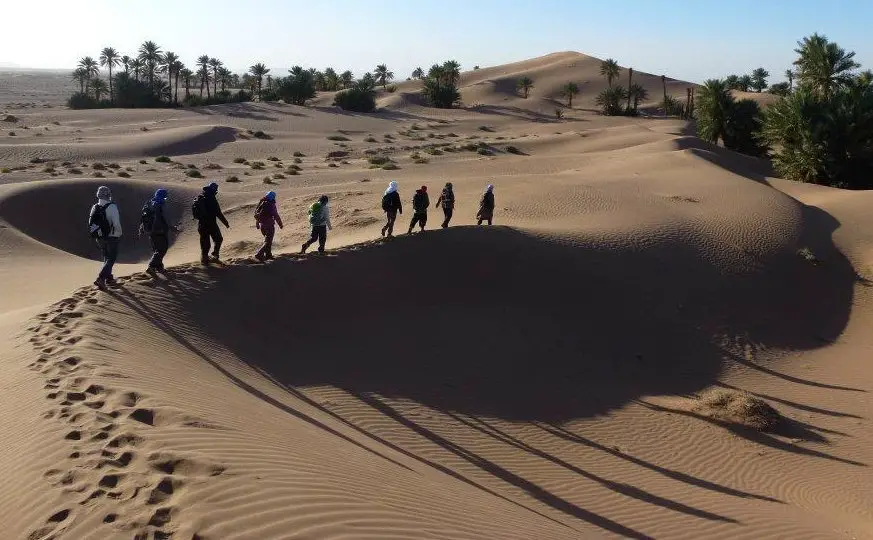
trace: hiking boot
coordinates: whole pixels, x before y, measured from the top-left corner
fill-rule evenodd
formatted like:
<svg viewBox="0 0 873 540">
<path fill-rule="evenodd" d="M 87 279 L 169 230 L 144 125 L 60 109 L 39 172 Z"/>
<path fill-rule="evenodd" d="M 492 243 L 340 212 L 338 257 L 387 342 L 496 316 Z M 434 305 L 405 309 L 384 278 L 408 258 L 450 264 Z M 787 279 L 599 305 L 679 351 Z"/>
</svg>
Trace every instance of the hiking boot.
<svg viewBox="0 0 873 540">
<path fill-rule="evenodd" d="M 268 257 L 264 254 L 259 252 L 253 257 L 260 262 L 264 262 Z"/>
<path fill-rule="evenodd" d="M 149 266 L 145 272 L 153 277 L 155 277 L 158 271 L 157 267 Z"/>
<path fill-rule="evenodd" d="M 219 262 L 221 261 L 219 257 L 220 256 L 216 254 L 212 254 L 209 259 L 214 262 Z"/>
<path fill-rule="evenodd" d="M 309 246 L 305 243 L 301 245 L 301 249 L 300 252 L 301 254 L 305 254 L 308 247 Z"/>
<path fill-rule="evenodd" d="M 159 273 L 165 274 L 167 272 L 166 268 L 162 265 L 160 266 L 155 267 L 156 271 Z"/>
<path fill-rule="evenodd" d="M 106 290 L 106 285 L 105 280 L 101 279 L 103 278 L 99 278 L 94 281 L 94 285 L 99 289 L 102 290 Z"/>
<path fill-rule="evenodd" d="M 263 257 L 267 260 L 274 260 L 275 258 L 272 254 L 268 254 Z"/>
<path fill-rule="evenodd" d="M 210 265 L 210 261 L 208 257 L 205 257 L 201 258 L 201 264 L 205 266 L 209 266 Z"/>
<path fill-rule="evenodd" d="M 119 286 L 119 284 L 115 279 L 115 278 L 111 276 L 107 278 L 105 278 L 105 282 L 108 286 L 115 287 Z"/>
</svg>

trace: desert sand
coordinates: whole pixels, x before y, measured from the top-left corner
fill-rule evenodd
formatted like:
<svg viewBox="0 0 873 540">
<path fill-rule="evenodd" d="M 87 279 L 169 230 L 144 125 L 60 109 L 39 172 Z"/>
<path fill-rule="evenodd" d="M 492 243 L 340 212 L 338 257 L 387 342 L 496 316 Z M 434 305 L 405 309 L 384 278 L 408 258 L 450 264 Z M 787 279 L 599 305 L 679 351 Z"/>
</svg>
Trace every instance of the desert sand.
<svg viewBox="0 0 873 540">
<path fill-rule="evenodd" d="M 0 132 L 0 214 L 0 437 L 0 538 L 43 539 L 475 538 L 480 539 L 680 538 L 873 538 L 872 405 L 873 238 L 869 195 L 775 179 L 767 163 L 700 142 L 687 122 L 659 117 L 609 118 L 594 113 L 593 98 L 605 85 L 595 58 L 569 52 L 462 74 L 463 108 L 437 111 L 418 104 L 416 82 L 400 83 L 396 93 L 381 93 L 376 115 L 341 113 L 324 94 L 309 107 L 254 103 L 188 109 L 70 111 L 60 107 L 0 105 L 0 117 L 15 116 Z M 440 211 L 433 208 L 426 233 L 381 240 L 381 192 L 394 179 L 408 208 L 415 188 L 426 183 L 434 202 L 444 182 L 453 181 L 458 202 L 452 228 L 439 231 Z M 112 188 L 126 230 L 117 271 L 122 286 L 102 293 L 91 286 L 100 256 L 86 233 L 86 217 L 98 185 Z M 183 226 L 166 259 L 171 272 L 156 279 L 142 273 L 150 248 L 134 234 L 142 204 L 158 186 L 170 189 L 171 216 Z M 216 180 L 228 219 L 223 265 L 203 268 L 189 204 L 203 184 Z M 717 389 L 761 398 L 779 412 L 782 421 L 769 431 L 746 427 L 701 406 L 700 397 Z M 276 190 L 286 228 L 277 233 L 275 261 L 259 265 L 251 258 L 261 241 L 251 214 L 266 189 Z M 305 209 L 321 193 L 330 195 L 334 226 L 325 256 L 295 254 L 308 233 Z M 497 204 L 494 227 L 474 226 L 478 200 L 485 185 L 494 183 Z M 563 120 L 553 117 L 561 85 L 570 79 L 587 81 Z M 649 91 L 652 105 L 662 94 L 660 76 L 634 73 Z M 513 82 L 524 74 L 537 82 L 528 100 L 516 95 Z M 370 169 L 371 155 L 392 157 L 398 170 Z M 681 98 L 689 84 L 669 79 L 668 91 Z M 185 176 L 192 164 L 205 178 Z M 409 210 L 396 227 L 405 233 Z"/>
</svg>

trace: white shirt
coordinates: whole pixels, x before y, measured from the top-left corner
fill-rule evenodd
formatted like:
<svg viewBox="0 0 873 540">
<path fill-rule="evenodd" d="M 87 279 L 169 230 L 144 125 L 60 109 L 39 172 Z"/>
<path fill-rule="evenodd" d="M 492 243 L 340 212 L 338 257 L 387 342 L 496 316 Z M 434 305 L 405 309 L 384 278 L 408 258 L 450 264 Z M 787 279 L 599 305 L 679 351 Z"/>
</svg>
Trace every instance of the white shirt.
<svg viewBox="0 0 873 540">
<path fill-rule="evenodd" d="M 104 207 L 105 213 L 110 226 L 110 231 L 109 236 L 111 237 L 118 238 L 122 236 L 122 227 L 120 219 L 120 214 L 117 205 L 113 203 L 112 205 L 109 199 L 98 199 L 98 205 Z"/>
</svg>

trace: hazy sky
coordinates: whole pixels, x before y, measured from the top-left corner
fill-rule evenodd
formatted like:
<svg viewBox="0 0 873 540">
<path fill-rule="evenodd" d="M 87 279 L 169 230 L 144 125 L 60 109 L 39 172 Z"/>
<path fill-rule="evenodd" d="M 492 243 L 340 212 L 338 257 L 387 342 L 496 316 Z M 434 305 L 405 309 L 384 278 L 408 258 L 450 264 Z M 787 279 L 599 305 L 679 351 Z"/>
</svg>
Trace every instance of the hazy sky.
<svg viewBox="0 0 873 540">
<path fill-rule="evenodd" d="M 96 58 L 106 45 L 133 56 L 140 43 L 148 39 L 180 55 L 189 66 L 203 53 L 220 59 L 232 70 L 242 71 L 259 60 L 281 76 L 290 65 L 352 69 L 357 76 L 383 62 L 400 78 L 405 78 L 416 67 L 455 58 L 467 69 L 521 60 L 553 52 L 573 50 L 601 58 L 614 57 L 622 66 L 696 82 L 730 73 L 746 73 L 761 65 L 780 77 L 793 61 L 796 40 L 817 31 L 857 54 L 856 59 L 867 67 L 873 67 L 873 0 L 733 0 L 729 2 L 710 0 L 627 0 L 620 2 L 577 0 L 441 0 L 151 0 L 143 3 L 126 0 L 40 0 L 3 2 L 3 29 L 0 33 L 0 65 L 72 69 L 85 54 Z"/>
</svg>

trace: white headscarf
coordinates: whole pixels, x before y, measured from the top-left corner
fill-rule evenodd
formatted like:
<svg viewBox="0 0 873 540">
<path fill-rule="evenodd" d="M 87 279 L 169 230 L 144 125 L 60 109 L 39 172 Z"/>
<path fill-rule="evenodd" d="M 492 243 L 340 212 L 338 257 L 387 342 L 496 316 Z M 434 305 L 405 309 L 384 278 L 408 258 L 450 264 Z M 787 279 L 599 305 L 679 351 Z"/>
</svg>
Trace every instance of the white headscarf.
<svg viewBox="0 0 873 540">
<path fill-rule="evenodd" d="M 488 192 L 492 192 L 494 187 L 492 184 L 489 184 L 486 188 L 486 193 Z"/>
<path fill-rule="evenodd" d="M 386 195 L 396 192 L 398 189 L 398 185 L 396 181 L 391 181 L 389 184 L 388 188 L 386 189 L 385 194 Z"/>
</svg>

